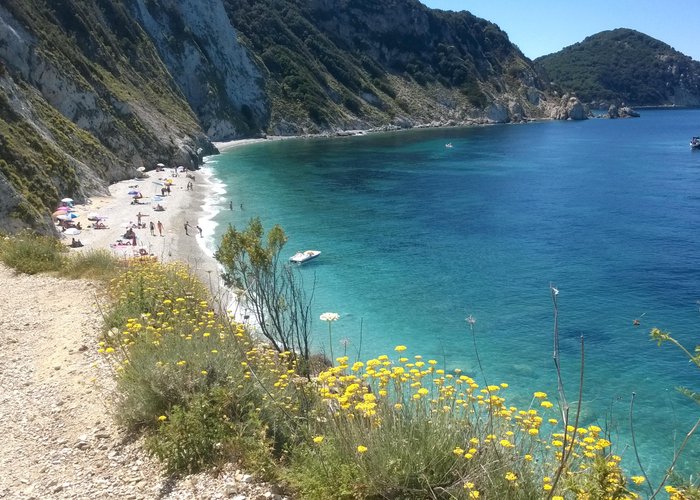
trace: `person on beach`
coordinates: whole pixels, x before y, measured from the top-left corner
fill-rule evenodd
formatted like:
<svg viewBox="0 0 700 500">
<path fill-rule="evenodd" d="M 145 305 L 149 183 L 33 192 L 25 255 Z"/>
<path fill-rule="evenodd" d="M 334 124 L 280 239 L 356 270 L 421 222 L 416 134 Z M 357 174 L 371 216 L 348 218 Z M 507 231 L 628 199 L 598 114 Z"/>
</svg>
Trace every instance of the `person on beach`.
<svg viewBox="0 0 700 500">
<path fill-rule="evenodd" d="M 187 220 L 184 225 L 185 234 L 188 235 L 189 235 L 188 231 L 190 227 L 189 223 Z"/>
<path fill-rule="evenodd" d="M 198 230 L 200 238 L 201 237 L 203 237 L 203 233 L 202 229 L 198 224 L 196 227 L 197 231 Z"/>
<path fill-rule="evenodd" d="M 232 211 L 233 211 L 233 204 L 231 200 L 229 203 L 229 210 Z"/>
<path fill-rule="evenodd" d="M 163 234 L 163 225 L 159 219 L 157 222 L 157 226 L 159 234 L 162 238 Z"/>
<path fill-rule="evenodd" d="M 141 221 L 143 214 L 139 211 L 137 214 L 137 223 L 140 228 L 141 225 Z"/>
<path fill-rule="evenodd" d="M 154 236 L 155 236 L 155 225 L 152 220 L 149 223 L 149 227 L 151 235 Z"/>
</svg>

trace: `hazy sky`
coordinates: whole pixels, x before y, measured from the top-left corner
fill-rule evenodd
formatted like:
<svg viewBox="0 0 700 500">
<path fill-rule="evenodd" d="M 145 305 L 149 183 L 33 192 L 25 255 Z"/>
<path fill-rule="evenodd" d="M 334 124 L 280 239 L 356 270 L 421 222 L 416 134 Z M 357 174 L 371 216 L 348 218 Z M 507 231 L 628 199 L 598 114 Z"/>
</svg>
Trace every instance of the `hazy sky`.
<svg viewBox="0 0 700 500">
<path fill-rule="evenodd" d="M 622 27 L 634 29 L 668 44 L 677 50 L 700 62 L 700 2 L 696 0 L 589 0 L 577 2 L 566 0 L 419 0 L 430 8 L 459 11 L 466 10 L 477 16 L 497 24 L 521 50 L 530 59 L 557 51 L 598 32 Z"/>
</svg>

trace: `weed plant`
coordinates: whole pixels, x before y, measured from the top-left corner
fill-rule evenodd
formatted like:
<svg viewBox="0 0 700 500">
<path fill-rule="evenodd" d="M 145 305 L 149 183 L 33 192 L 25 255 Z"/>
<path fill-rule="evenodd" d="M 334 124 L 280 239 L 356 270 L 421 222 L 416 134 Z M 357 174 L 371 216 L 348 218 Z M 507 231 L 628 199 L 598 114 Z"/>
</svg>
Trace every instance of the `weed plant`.
<svg viewBox="0 0 700 500">
<path fill-rule="evenodd" d="M 66 277 L 74 279 L 94 279 L 102 281 L 107 281 L 115 277 L 123 265 L 109 250 L 98 249 L 100 250 L 90 250 L 71 254 L 65 259 L 64 264 L 59 270 L 59 274 Z"/>
<path fill-rule="evenodd" d="M 0 259 L 6 265 L 21 273 L 33 275 L 38 273 L 59 271 L 65 265 L 67 249 L 55 238 L 36 234 L 32 232 L 26 231 L 12 237 L 6 237 L 0 241 Z"/>
</svg>

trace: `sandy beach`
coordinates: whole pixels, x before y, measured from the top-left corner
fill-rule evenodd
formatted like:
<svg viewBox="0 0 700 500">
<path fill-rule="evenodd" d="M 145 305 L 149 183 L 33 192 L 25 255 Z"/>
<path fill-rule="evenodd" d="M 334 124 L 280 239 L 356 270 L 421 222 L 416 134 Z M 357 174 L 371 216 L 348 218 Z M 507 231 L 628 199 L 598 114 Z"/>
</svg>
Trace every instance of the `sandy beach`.
<svg viewBox="0 0 700 500">
<path fill-rule="evenodd" d="M 188 265 L 191 269 L 210 289 L 216 301 L 242 320 L 244 315 L 233 294 L 223 287 L 219 278 L 221 268 L 213 257 L 213 239 L 216 226 L 211 219 L 221 210 L 227 210 L 230 201 L 236 206 L 238 201 L 227 198 L 224 187 L 216 182 L 209 167 L 205 164 L 198 171 L 177 172 L 168 166 L 162 171 L 147 171 L 140 177 L 122 181 L 109 186 L 109 196 L 94 196 L 85 204 L 76 204 L 73 209 L 78 216 L 73 222 L 80 222 L 81 232 L 76 236 L 64 235 L 61 240 L 69 247 L 72 237 L 84 244 L 78 248 L 70 248 L 71 252 L 105 249 L 117 256 L 126 258 L 149 254 L 162 262 L 180 261 Z M 270 139 L 247 139 L 214 144 L 221 151 Z M 136 246 L 124 236 L 128 228 L 132 228 L 136 236 Z M 93 215 L 98 215 L 106 228 L 97 228 Z M 171 182 L 169 194 L 161 195 L 167 181 Z M 142 196 L 135 205 L 133 192 L 139 192 Z M 159 204 L 163 207 L 163 211 L 154 210 Z M 158 222 L 162 223 L 162 233 L 158 229 Z M 155 227 L 152 235 L 150 227 L 151 222 Z M 185 227 L 187 222 L 189 226 L 186 234 Z"/>
<path fill-rule="evenodd" d="M 131 257 L 145 254 L 152 255 L 164 262 L 178 260 L 185 262 L 198 272 L 216 271 L 216 262 L 202 250 L 196 239 L 205 237 L 197 230 L 203 212 L 201 208 L 204 200 L 211 196 L 211 181 L 200 172 L 188 172 L 194 179 L 187 177 L 184 172 L 174 176 L 171 168 L 164 172 L 149 172 L 144 178 L 121 181 L 109 187 L 110 196 L 93 197 L 87 205 L 75 205 L 75 212 L 82 227 L 81 234 L 73 236 L 85 246 L 71 250 L 108 249 L 118 256 Z M 157 199 L 167 179 L 171 179 L 170 194 Z M 97 215 L 106 228 L 97 229 L 95 221 L 88 220 L 91 214 Z M 136 245 L 124 236 L 130 227 L 136 235 Z M 143 196 L 134 204 L 133 195 L 128 194 L 136 190 Z M 72 236 L 65 235 L 66 244 L 70 244 Z M 164 207 L 163 211 L 155 210 L 158 205 Z M 187 189 L 188 182 L 192 182 L 192 190 Z M 155 226 L 152 233 L 150 227 L 151 222 Z M 158 229 L 159 221 L 163 230 Z M 185 223 L 189 226 L 186 234 Z"/>
</svg>

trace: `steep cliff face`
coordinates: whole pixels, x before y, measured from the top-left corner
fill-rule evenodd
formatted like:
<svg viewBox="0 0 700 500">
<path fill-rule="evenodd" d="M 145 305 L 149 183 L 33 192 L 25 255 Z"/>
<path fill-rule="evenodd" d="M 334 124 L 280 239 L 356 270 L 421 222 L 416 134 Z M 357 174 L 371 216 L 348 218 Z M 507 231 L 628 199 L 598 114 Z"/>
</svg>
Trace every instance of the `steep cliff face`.
<svg viewBox="0 0 700 500">
<path fill-rule="evenodd" d="M 104 188 L 110 182 L 133 176 L 139 166 L 151 166 L 160 161 L 193 165 L 196 161 L 196 149 L 209 144 L 188 105 L 173 83 L 148 38 L 120 5 L 105 1 L 89 2 L 57 0 L 48 5 L 40 0 L 9 0 L 0 7 L 0 140 L 0 191 L 7 193 L 0 208 L 0 226 L 11 231 L 27 225 L 49 229 L 51 208 L 61 197 L 68 196 L 78 200 Z"/>
<path fill-rule="evenodd" d="M 159 54 L 179 88 L 198 117 L 205 132 L 210 139 L 219 141 L 259 134 L 267 125 L 269 118 L 269 103 L 264 91 L 265 83 L 261 71 L 252 58 L 250 53 L 239 43 L 236 33 L 220 0 L 204 2 L 197 0 L 134 0 L 132 9 L 137 19 L 155 43 Z"/>
</svg>

